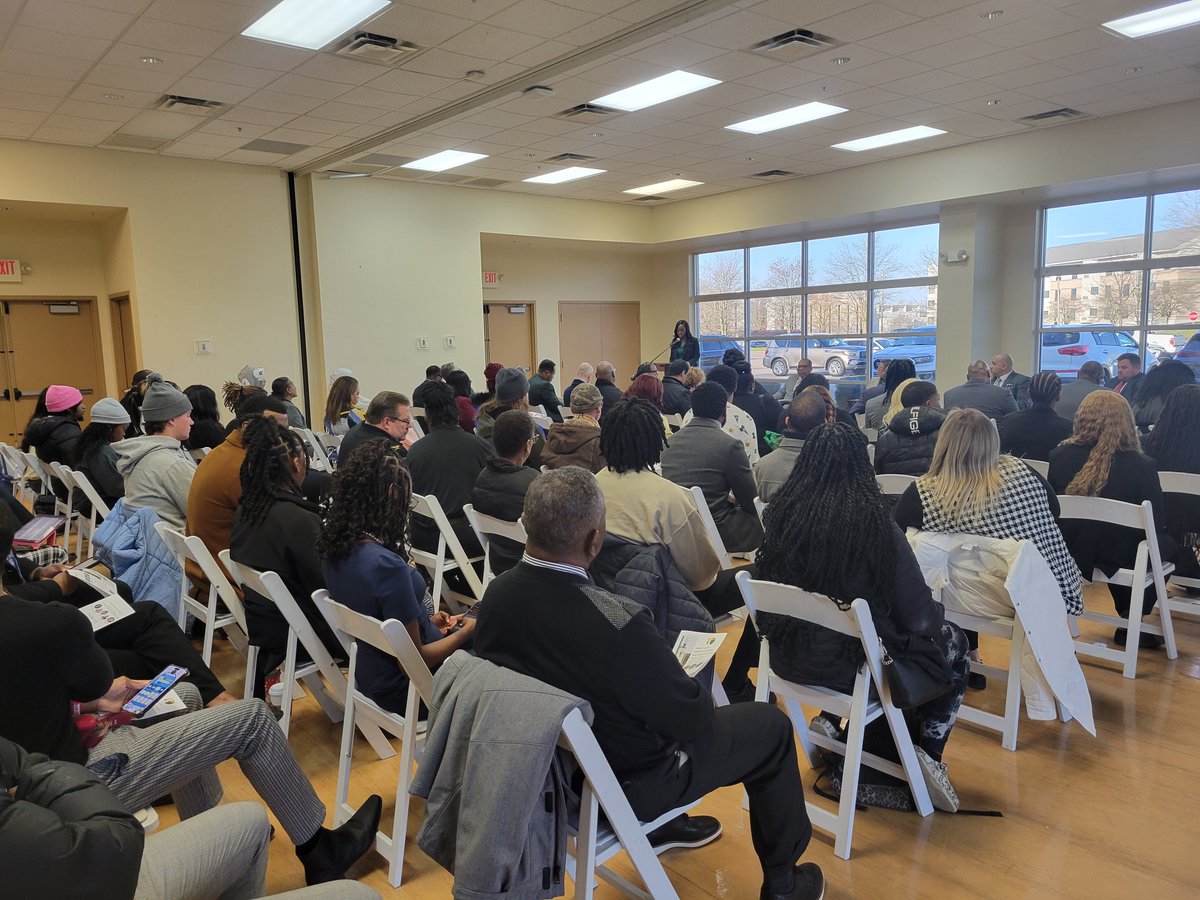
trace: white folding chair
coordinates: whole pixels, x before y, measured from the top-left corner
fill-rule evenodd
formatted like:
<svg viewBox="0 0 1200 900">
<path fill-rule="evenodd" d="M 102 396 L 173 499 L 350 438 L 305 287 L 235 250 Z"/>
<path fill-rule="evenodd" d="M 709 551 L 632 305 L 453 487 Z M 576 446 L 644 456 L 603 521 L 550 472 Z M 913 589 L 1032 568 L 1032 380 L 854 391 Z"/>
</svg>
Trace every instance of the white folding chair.
<svg viewBox="0 0 1200 900">
<path fill-rule="evenodd" d="M 485 588 L 495 576 L 491 566 L 490 555 L 491 537 L 496 536 L 506 538 L 524 545 L 527 537 L 523 524 L 519 521 L 510 522 L 476 511 L 470 503 L 464 506 L 464 512 L 484 551 L 484 570 L 482 583 Z"/>
<path fill-rule="evenodd" d="M 681 414 L 666 414 L 664 417 L 668 425 L 677 431 L 684 426 L 683 418 Z"/>
<path fill-rule="evenodd" d="M 867 452 L 869 460 L 873 468 L 875 459 L 876 445 L 873 443 L 867 443 Z"/>
<path fill-rule="evenodd" d="M 697 486 L 692 486 L 690 490 L 692 497 L 713 547 L 721 561 L 722 570 L 735 568 L 732 558 L 726 549 L 702 490 Z"/>
<path fill-rule="evenodd" d="M 18 449 L 17 451 L 24 460 L 27 467 L 32 472 L 34 476 L 40 483 L 40 490 L 44 492 L 51 489 L 50 476 L 46 468 L 34 453 L 30 452 L 23 452 Z"/>
<path fill-rule="evenodd" d="M 244 609 L 236 592 L 200 537 L 194 535 L 186 536 L 160 520 L 154 527 L 186 576 L 188 560 L 199 567 L 209 583 L 207 599 L 201 600 L 193 599 L 189 594 L 187 577 L 181 579 L 181 599 L 178 622 L 181 628 L 186 628 L 186 616 L 190 612 L 204 623 L 202 657 L 206 665 L 210 664 L 215 629 L 224 629 L 236 645 L 248 649 L 248 656 L 245 685 L 245 698 L 252 698 L 254 668 L 258 649 L 249 650 L 247 637 L 248 627 Z M 223 602 L 228 612 L 220 613 L 217 601 Z"/>
<path fill-rule="evenodd" d="M 761 523 L 765 524 L 765 513 L 768 506 L 768 503 L 762 500 L 761 497 L 755 497 L 754 502 L 755 508 Z"/>
<path fill-rule="evenodd" d="M 87 521 L 87 531 L 89 543 L 99 522 L 108 517 L 111 511 L 97 490 L 85 474 L 76 470 L 70 470 L 70 476 L 75 486 L 87 499 L 91 507 L 91 511 Z M 81 516 L 78 523 L 80 527 L 79 534 L 78 555 L 82 560 L 82 542 L 83 528 L 85 520 Z"/>
<path fill-rule="evenodd" d="M 332 599 L 327 590 L 317 590 L 312 599 L 349 653 L 348 695 L 344 698 L 344 716 L 334 809 L 334 826 L 340 825 L 352 816 L 356 810 L 348 801 L 354 742 L 354 730 L 359 718 L 369 721 L 386 733 L 402 740 L 392 833 L 376 832 L 375 848 L 388 862 L 388 881 L 393 888 L 400 887 L 403 874 L 403 859 L 410 801 L 409 789 L 424 743 L 424 734 L 419 723 L 420 701 L 430 703 L 432 698 L 432 675 L 403 623 L 395 619 L 382 621 L 354 611 Z M 394 657 L 410 680 L 404 716 L 385 711 L 356 687 L 357 658 L 360 641 Z"/>
<path fill-rule="evenodd" d="M 1022 462 L 1040 474 L 1044 478 L 1048 478 L 1049 472 L 1049 463 L 1045 461 L 1033 459 L 1023 458 Z"/>
<path fill-rule="evenodd" d="M 1172 472 L 1161 472 L 1160 481 L 1164 494 L 1186 495 L 1200 498 L 1200 474 Z M 1171 611 L 1193 616 L 1200 616 L 1200 598 L 1186 596 L 1170 595 L 1167 604 Z M 1200 590 L 1200 578 L 1171 574 L 1167 585 Z"/>
<path fill-rule="evenodd" d="M 544 430 L 548 430 L 553 424 L 553 419 L 543 412 L 531 411 L 530 415 L 535 424 Z M 543 408 L 539 405 L 535 410 L 540 410 Z"/>
<path fill-rule="evenodd" d="M 903 494 L 909 485 L 917 480 L 917 476 L 897 474 L 876 474 L 876 481 L 883 495 L 898 496 Z"/>
<path fill-rule="evenodd" d="M 5 443 L 0 443 L 0 454 L 6 471 L 13 480 L 14 492 L 18 499 L 27 504 L 31 504 L 37 495 L 31 484 L 34 476 L 20 450 Z"/>
<path fill-rule="evenodd" d="M 425 410 L 423 407 L 410 407 L 410 416 L 411 420 L 410 429 L 414 434 L 416 439 L 424 437 L 426 433 L 424 425 L 422 425 L 422 421 L 427 422 Z"/>
<path fill-rule="evenodd" d="M 862 430 L 870 445 L 874 445 L 877 441 L 879 436 L 879 429 L 864 427 Z"/>
<path fill-rule="evenodd" d="M 325 450 L 310 428 L 291 426 L 291 430 L 300 435 L 309 453 L 312 468 L 317 471 L 329 473 L 333 473 L 333 467 Z"/>
<path fill-rule="evenodd" d="M 433 578 L 432 594 L 436 601 L 443 598 L 457 613 L 462 611 L 483 597 L 483 586 L 471 563 L 483 559 L 482 555 L 472 558 L 468 556 L 452 527 L 439 501 L 432 495 L 420 495 L 413 493 L 412 498 L 412 512 L 433 520 L 440 534 L 436 552 L 425 551 L 414 547 L 409 550 L 413 561 L 430 572 Z M 451 589 L 446 583 L 445 574 L 457 570 L 461 572 L 474 597 L 467 597 Z M 451 559 L 446 559 L 446 550 L 451 552 Z"/>
<path fill-rule="evenodd" d="M 1168 659 L 1178 658 L 1165 579 L 1174 572 L 1174 564 L 1162 562 L 1157 539 L 1151 503 L 1148 499 L 1139 505 L 1103 498 L 1059 495 L 1060 520 L 1074 519 L 1134 529 L 1142 534 L 1132 569 L 1123 568 L 1108 577 L 1099 569 L 1083 574 L 1089 582 L 1122 585 L 1131 588 L 1130 609 L 1126 618 L 1086 611 L 1081 618 L 1127 629 L 1126 648 L 1120 650 L 1094 643 L 1076 640 L 1076 653 L 1122 663 L 1124 677 L 1135 679 L 1140 636 L 1143 631 L 1164 637 Z M 1142 622 L 1143 591 L 1151 586 L 1155 589 L 1160 622 L 1158 626 Z M 1071 619 L 1072 631 L 1078 636 L 1077 628 Z"/>
<path fill-rule="evenodd" d="M 743 571 L 735 577 L 755 621 L 761 613 L 787 616 L 826 628 L 860 641 L 865 657 L 850 694 L 819 687 L 802 685 L 780 678 L 770 666 L 770 640 L 764 637 L 760 643 L 759 684 L 781 696 L 811 765 L 817 767 L 813 744 L 844 757 L 840 802 L 837 815 L 810 802 L 805 802 L 812 825 L 835 835 L 834 855 L 845 860 L 850 858 L 860 768 L 863 764 L 907 781 L 919 813 L 927 817 L 933 808 L 903 714 L 891 703 L 889 683 L 884 675 L 880 644 L 866 600 L 856 599 L 849 610 L 842 610 L 830 598 L 785 585 L 752 579 Z M 886 720 L 902 762 L 898 765 L 863 750 L 864 727 L 881 716 Z M 809 731 L 802 706 L 802 702 L 848 719 L 846 744 Z M 877 693 L 870 691 L 873 683 Z"/>
<path fill-rule="evenodd" d="M 62 544 L 63 548 L 69 553 L 72 527 L 80 518 L 79 512 L 74 508 L 75 485 L 66 466 L 58 462 L 47 463 L 46 469 L 49 473 L 51 482 L 45 482 L 46 487 L 52 489 L 52 482 L 57 482 L 62 485 L 67 497 L 61 499 L 55 491 L 55 514 L 65 517 Z"/>
<path fill-rule="evenodd" d="M 211 452 L 211 448 L 205 447 L 202 447 L 191 450 L 190 452 L 192 456 L 197 463 L 201 461 Z"/>
<path fill-rule="evenodd" d="M 321 446 L 332 468 L 336 468 L 336 464 L 337 452 L 340 447 L 342 436 L 329 435 L 322 432 L 314 432 L 314 436 Z"/>
<path fill-rule="evenodd" d="M 856 413 L 854 416 L 857 427 L 861 430 L 865 431 L 866 425 L 866 417 L 865 413 Z"/>
</svg>

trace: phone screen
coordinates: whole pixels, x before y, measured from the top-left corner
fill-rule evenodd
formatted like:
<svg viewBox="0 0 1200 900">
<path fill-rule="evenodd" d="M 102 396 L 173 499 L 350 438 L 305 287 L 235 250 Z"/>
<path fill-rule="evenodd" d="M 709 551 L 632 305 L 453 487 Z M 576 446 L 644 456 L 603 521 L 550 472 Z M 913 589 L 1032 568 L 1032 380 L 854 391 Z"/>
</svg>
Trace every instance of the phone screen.
<svg viewBox="0 0 1200 900">
<path fill-rule="evenodd" d="M 140 716 L 150 709 L 188 673 L 188 669 L 177 666 L 169 666 L 136 694 L 122 707 L 125 711 L 131 713 L 134 717 Z"/>
<path fill-rule="evenodd" d="M 462 619 L 477 619 L 478 617 L 480 604 L 477 602 L 462 614 Z"/>
</svg>

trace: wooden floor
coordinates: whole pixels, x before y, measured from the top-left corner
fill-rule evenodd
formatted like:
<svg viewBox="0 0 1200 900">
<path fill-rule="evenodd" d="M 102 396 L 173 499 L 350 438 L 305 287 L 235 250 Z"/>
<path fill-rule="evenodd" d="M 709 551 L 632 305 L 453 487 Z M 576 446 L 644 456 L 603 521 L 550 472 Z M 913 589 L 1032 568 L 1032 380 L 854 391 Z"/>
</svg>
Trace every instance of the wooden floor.
<svg viewBox="0 0 1200 900">
<path fill-rule="evenodd" d="M 1163 651 L 1141 651 L 1137 681 L 1124 680 L 1115 664 L 1084 662 L 1099 734 L 1094 739 L 1078 726 L 1022 720 L 1017 753 L 1002 750 L 997 735 L 963 724 L 954 730 L 945 759 L 964 808 L 1000 810 L 1003 818 L 902 813 L 870 809 L 857 816 L 852 859 L 845 862 L 833 856 L 831 839 L 817 831 L 805 857 L 824 868 L 828 897 L 940 897 L 1197 898 L 1200 888 L 1200 621 L 1176 616 L 1180 658 L 1168 662 Z M 755 898 L 761 881 L 739 788 L 727 788 L 708 797 L 696 811 L 719 817 L 725 829 L 722 839 L 699 851 L 671 851 L 661 858 L 681 897 Z M 340 727 L 329 722 L 310 698 L 297 705 L 290 743 L 322 799 L 330 804 L 334 792 Z M 388 897 L 431 898 L 450 897 L 451 877 L 410 842 L 406 850 L 403 887 L 391 890 L 381 858 L 371 853 L 350 872 Z M 360 737 L 351 797 L 356 803 L 373 791 L 384 797 L 386 827 L 390 829 L 397 760 L 379 761 Z M 272 845 L 268 884 L 270 893 L 302 886 L 303 875 L 292 848 L 281 831 Z M 218 641 L 213 668 L 239 696 L 243 663 L 226 641 Z M 233 762 L 219 769 L 228 800 L 256 798 Z M 999 684 L 967 700 L 999 711 L 1004 698 Z M 984 638 L 984 657 L 1002 666 L 1008 648 Z M 1106 590 L 1092 588 L 1087 597 L 1089 608 L 1111 611 Z M 421 801 L 414 801 L 408 833 L 415 836 L 422 814 Z M 1084 637 L 1097 640 L 1112 636 L 1085 622 Z M 164 825 L 175 820 L 173 807 L 161 808 Z M 735 641 L 726 641 L 722 670 Z M 620 896 L 604 886 L 597 897 Z M 803 769 L 806 792 L 814 773 Z M 614 866 L 629 874 L 620 856 Z"/>
</svg>

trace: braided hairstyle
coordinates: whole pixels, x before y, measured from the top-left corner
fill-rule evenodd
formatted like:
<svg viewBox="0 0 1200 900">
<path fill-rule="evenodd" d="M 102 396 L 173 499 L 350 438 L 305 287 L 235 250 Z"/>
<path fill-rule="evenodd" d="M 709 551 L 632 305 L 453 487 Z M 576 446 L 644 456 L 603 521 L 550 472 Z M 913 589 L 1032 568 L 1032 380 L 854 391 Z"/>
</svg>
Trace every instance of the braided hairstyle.
<svg viewBox="0 0 1200 900">
<path fill-rule="evenodd" d="M 407 533 L 412 493 L 411 477 L 407 468 L 397 454 L 390 449 L 388 441 L 368 441 L 355 451 L 349 459 L 339 465 L 334 482 L 333 498 L 316 545 L 318 554 L 323 559 L 334 561 L 345 559 L 364 536 L 371 535 L 387 548 L 403 554 L 407 543 Z"/>
<path fill-rule="evenodd" d="M 847 604 L 856 599 L 849 585 L 856 573 L 865 571 L 868 581 L 868 601 L 885 609 L 894 586 L 896 565 L 891 508 L 879 488 L 863 440 L 845 423 L 821 425 L 809 434 L 791 474 L 766 509 L 764 538 L 757 554 L 757 577 L 821 593 Z"/>
<path fill-rule="evenodd" d="M 824 420 L 825 424 L 832 424 L 837 421 L 835 404 L 830 393 L 826 387 L 815 384 L 804 388 L 800 393 L 813 393 L 819 396 L 822 400 L 825 406 L 825 415 Z"/>
<path fill-rule="evenodd" d="M 306 447 L 299 435 L 265 415 L 250 418 L 243 431 L 242 443 L 246 453 L 239 471 L 239 476 L 242 492 L 239 509 L 244 520 L 251 524 L 259 524 L 264 521 L 279 491 L 300 493 L 293 474 L 293 460 L 303 459 L 307 463 Z"/>
<path fill-rule="evenodd" d="M 1145 452 L 1156 460 L 1160 471 L 1200 473 L 1200 384 L 1192 383 L 1176 387 L 1169 395 L 1159 420 L 1145 442 Z"/>
<path fill-rule="evenodd" d="M 624 398 L 606 409 L 600 437 L 600 449 L 609 469 L 619 474 L 652 469 L 660 461 L 666 438 L 664 425 L 661 413 L 650 401 L 638 398 Z"/>
<path fill-rule="evenodd" d="M 244 385 L 239 382 L 229 381 L 222 386 L 222 398 L 223 404 L 230 413 L 236 416 L 240 405 L 249 398 L 255 396 L 266 396 L 267 392 L 262 388 L 251 385 Z"/>
<path fill-rule="evenodd" d="M 916 377 L 915 365 L 910 358 L 898 358 L 889 361 L 884 380 L 884 394 L 889 400 L 897 387 L 903 382 Z"/>
<path fill-rule="evenodd" d="M 1113 459 L 1118 451 L 1142 452 L 1131 408 L 1122 395 L 1108 391 L 1096 391 L 1086 396 L 1076 414 L 1072 436 L 1064 442 L 1090 448 L 1086 461 L 1067 486 L 1065 493 L 1069 495 L 1098 496 L 1109 480 Z"/>
</svg>

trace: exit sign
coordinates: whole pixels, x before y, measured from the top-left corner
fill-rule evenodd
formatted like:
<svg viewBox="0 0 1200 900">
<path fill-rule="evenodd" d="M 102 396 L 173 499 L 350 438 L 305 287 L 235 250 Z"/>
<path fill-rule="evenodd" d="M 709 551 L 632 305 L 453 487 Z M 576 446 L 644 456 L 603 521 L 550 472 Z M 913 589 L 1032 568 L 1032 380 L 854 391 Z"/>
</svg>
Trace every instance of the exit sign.
<svg viewBox="0 0 1200 900">
<path fill-rule="evenodd" d="M 501 275 L 497 272 L 484 272 L 483 273 L 483 288 L 494 288 L 498 287 Z"/>
<path fill-rule="evenodd" d="M 22 272 L 19 260 L 11 259 L 0 259 L 0 282 L 11 282 L 20 283 L 22 280 Z"/>
</svg>

